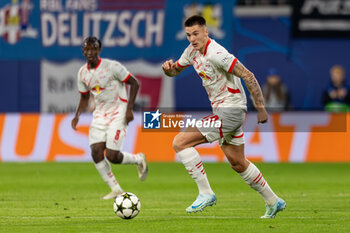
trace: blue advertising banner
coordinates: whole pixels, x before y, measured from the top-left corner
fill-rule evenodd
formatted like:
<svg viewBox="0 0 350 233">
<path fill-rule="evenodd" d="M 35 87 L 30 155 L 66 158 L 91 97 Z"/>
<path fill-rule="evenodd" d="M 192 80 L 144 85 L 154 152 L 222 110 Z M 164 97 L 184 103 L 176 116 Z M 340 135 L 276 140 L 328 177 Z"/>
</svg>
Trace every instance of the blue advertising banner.
<svg viewBox="0 0 350 233">
<path fill-rule="evenodd" d="M 103 56 L 121 59 L 128 59 L 143 58 L 155 60 L 163 59 L 172 56 L 179 56 L 184 48 L 188 43 L 182 26 L 184 19 L 193 14 L 202 14 L 207 20 L 209 29 L 212 37 L 225 45 L 229 45 L 232 27 L 232 14 L 233 2 L 225 1 L 218 3 L 214 1 L 192 1 L 140 0 L 120 0 L 116 1 L 106 0 L 0 0 L 0 59 L 40 59 L 65 60 L 75 58 L 82 58 L 80 46 L 84 38 L 91 35 L 96 36 L 103 42 Z"/>
</svg>

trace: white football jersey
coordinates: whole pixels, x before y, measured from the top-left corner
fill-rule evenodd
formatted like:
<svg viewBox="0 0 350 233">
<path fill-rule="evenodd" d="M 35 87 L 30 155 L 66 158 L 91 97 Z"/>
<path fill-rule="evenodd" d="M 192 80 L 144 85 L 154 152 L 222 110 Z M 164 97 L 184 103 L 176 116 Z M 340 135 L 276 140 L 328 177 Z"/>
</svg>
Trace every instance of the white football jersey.
<svg viewBox="0 0 350 233">
<path fill-rule="evenodd" d="M 246 108 L 246 97 L 240 78 L 235 76 L 231 73 L 237 60 L 234 55 L 230 54 L 225 48 L 218 44 L 215 40 L 209 39 L 207 43 L 203 54 L 193 48 L 191 44 L 187 47 L 177 62 L 178 66 L 183 68 L 192 65 L 202 80 L 203 85 L 206 90 L 213 109 L 220 107 L 235 107 Z"/>
<path fill-rule="evenodd" d="M 78 72 L 78 89 L 80 93 L 86 93 L 91 92 L 93 95 L 96 103 L 96 107 L 93 113 L 93 123 L 107 125 L 111 124 L 114 120 L 124 118 L 127 104 L 127 93 L 125 83 L 131 75 L 129 71 L 121 64 L 119 62 L 107 59 L 101 59 L 100 57 L 98 64 L 95 69 L 90 69 L 87 64 L 83 65 Z"/>
</svg>

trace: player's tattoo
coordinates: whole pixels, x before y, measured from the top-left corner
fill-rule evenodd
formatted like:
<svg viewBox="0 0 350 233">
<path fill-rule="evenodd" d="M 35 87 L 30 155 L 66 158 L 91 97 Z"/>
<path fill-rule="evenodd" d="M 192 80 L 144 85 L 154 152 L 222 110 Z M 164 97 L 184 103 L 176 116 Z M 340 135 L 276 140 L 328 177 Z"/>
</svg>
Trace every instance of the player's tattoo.
<svg viewBox="0 0 350 233">
<path fill-rule="evenodd" d="M 170 77 L 174 77 L 178 75 L 180 73 L 177 69 L 177 68 L 174 69 L 169 71 L 165 71 L 165 74 L 169 76 Z"/>
<path fill-rule="evenodd" d="M 169 71 L 164 72 L 169 76 L 172 77 L 174 77 L 180 74 L 184 69 L 180 67 L 176 66 L 175 67 L 175 68 Z"/>
<path fill-rule="evenodd" d="M 238 61 L 237 61 L 233 69 L 233 74 L 238 77 L 242 78 L 245 83 L 247 88 L 252 95 L 254 99 L 255 103 L 257 107 L 262 106 L 264 106 L 264 101 L 261 89 L 253 73 L 251 72 L 243 65 Z"/>
<path fill-rule="evenodd" d="M 182 71 L 179 67 L 175 66 L 175 71 L 176 69 L 177 74 L 181 73 L 181 71 Z"/>
</svg>

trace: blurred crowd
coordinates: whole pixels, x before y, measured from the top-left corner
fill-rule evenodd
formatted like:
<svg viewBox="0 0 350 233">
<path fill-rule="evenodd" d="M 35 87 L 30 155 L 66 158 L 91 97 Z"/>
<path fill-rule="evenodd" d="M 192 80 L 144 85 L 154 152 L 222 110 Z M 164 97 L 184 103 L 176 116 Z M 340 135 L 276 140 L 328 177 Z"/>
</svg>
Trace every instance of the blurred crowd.
<svg viewBox="0 0 350 233">
<path fill-rule="evenodd" d="M 347 83 L 346 76 L 346 71 L 344 67 L 338 64 L 334 64 L 330 69 L 329 74 L 329 83 L 325 87 L 320 98 L 320 100 L 325 111 L 332 112 L 350 112 L 350 87 Z M 265 103 L 266 109 L 270 112 L 278 112 L 291 110 L 295 110 L 291 104 L 291 100 L 290 93 L 287 86 L 283 81 L 277 69 L 272 68 L 267 71 L 266 79 L 264 83 L 262 83 L 262 91 L 265 99 Z"/>
</svg>

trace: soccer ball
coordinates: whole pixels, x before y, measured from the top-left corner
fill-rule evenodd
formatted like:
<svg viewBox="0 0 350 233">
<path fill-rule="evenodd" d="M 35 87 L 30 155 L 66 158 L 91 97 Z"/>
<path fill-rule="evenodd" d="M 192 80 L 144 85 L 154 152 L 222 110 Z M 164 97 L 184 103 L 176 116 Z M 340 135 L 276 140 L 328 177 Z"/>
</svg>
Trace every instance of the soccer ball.
<svg viewBox="0 0 350 233">
<path fill-rule="evenodd" d="M 116 215 L 123 219 L 131 219 L 137 216 L 140 211 L 141 207 L 141 205 L 140 201 L 136 195 L 132 193 L 128 192 L 124 192 L 116 197 L 113 205 L 114 211 Z"/>
</svg>

